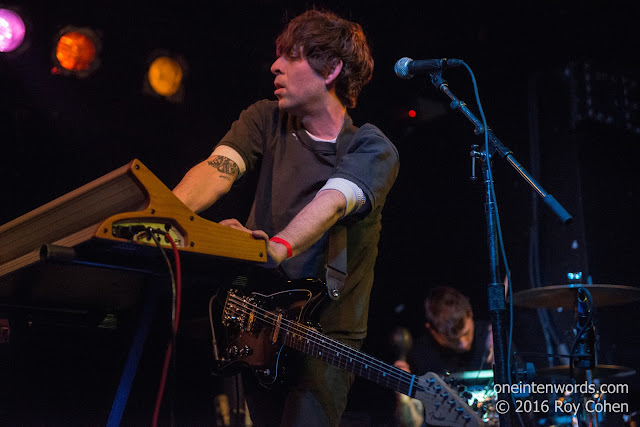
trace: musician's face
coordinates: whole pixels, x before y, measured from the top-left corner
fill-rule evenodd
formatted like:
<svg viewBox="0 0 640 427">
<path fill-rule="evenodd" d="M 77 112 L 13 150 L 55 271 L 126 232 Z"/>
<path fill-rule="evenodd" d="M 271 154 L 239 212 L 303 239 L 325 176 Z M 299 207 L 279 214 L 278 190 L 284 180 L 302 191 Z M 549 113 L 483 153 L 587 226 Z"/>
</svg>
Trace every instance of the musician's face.
<svg viewBox="0 0 640 427">
<path fill-rule="evenodd" d="M 434 338 L 438 343 L 444 347 L 461 353 L 469 351 L 473 343 L 474 335 L 474 322 L 472 316 L 465 317 L 464 325 L 461 331 L 455 335 L 439 332 L 432 328 L 427 323 L 427 327 Z"/>
<path fill-rule="evenodd" d="M 271 66 L 271 71 L 275 76 L 274 81 L 275 89 L 274 93 L 278 99 L 280 108 L 298 115 L 310 114 L 314 112 L 314 107 L 320 106 L 324 102 L 327 92 L 326 79 L 313 70 L 307 60 L 300 55 L 290 58 L 285 55 L 280 55 Z"/>
</svg>

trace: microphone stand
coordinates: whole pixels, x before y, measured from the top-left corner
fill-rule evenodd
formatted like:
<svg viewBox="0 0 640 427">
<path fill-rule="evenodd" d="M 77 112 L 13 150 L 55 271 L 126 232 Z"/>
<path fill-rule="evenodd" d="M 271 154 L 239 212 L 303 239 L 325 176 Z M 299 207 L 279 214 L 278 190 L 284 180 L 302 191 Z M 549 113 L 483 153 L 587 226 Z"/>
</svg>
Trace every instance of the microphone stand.
<svg viewBox="0 0 640 427">
<path fill-rule="evenodd" d="M 488 308 L 492 323 L 494 354 L 494 384 L 511 384 L 511 379 L 507 359 L 507 349 L 505 315 L 505 293 L 504 288 L 499 278 L 499 260 L 498 251 L 499 245 L 497 233 L 498 227 L 496 206 L 494 202 L 493 185 L 489 162 L 495 151 L 511 165 L 542 198 L 549 207 L 553 210 L 563 223 L 569 223 L 572 219 L 571 215 L 557 202 L 553 196 L 546 192 L 520 164 L 514 157 L 512 152 L 494 135 L 490 129 L 486 129 L 487 136 L 489 143 L 488 152 L 486 147 L 479 151 L 474 149 L 470 152 L 473 158 L 472 179 L 475 179 L 475 159 L 482 161 L 485 187 L 485 208 L 490 266 L 490 283 L 488 287 Z M 450 109 L 459 110 L 474 126 L 474 135 L 480 135 L 486 132 L 482 123 L 450 90 L 447 83 L 442 77 L 442 71 L 437 71 L 430 75 L 432 84 L 451 99 Z M 500 427 L 511 427 L 513 407 L 512 410 L 499 415 Z M 511 393 L 504 393 L 505 387 L 501 387 L 502 393 L 498 393 L 498 399 L 507 401 L 511 405 Z"/>
</svg>

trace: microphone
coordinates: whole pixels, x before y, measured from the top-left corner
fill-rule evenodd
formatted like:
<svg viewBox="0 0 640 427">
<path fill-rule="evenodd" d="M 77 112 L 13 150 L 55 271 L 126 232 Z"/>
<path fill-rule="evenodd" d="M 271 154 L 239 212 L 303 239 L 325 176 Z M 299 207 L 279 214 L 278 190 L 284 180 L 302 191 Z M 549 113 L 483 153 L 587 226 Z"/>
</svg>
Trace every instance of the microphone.
<svg viewBox="0 0 640 427">
<path fill-rule="evenodd" d="M 407 57 L 405 57 L 398 60 L 394 66 L 394 70 L 398 77 L 405 79 L 411 78 L 416 74 L 429 73 L 452 67 L 457 67 L 463 65 L 464 61 L 457 59 L 449 59 L 445 58 L 441 59 L 413 60 Z"/>
</svg>

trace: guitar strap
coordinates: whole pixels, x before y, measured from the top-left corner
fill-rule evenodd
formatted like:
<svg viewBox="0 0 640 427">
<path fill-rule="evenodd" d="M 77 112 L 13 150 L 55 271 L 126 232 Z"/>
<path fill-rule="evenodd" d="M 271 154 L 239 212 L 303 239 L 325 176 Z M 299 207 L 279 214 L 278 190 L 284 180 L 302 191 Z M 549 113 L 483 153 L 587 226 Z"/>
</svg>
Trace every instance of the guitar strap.
<svg viewBox="0 0 640 427">
<path fill-rule="evenodd" d="M 335 301 L 339 298 L 345 283 L 347 276 L 347 227 L 339 222 L 329 229 L 328 242 L 328 250 L 326 272 L 326 284 L 328 291 L 329 297 Z M 337 147 L 335 167 L 339 164 L 343 154 L 348 149 L 349 145 L 345 139 Z M 358 134 L 357 132 L 351 136 L 350 142 L 354 140 Z"/>
<path fill-rule="evenodd" d="M 347 275 L 347 229 L 345 225 L 340 224 L 336 224 L 329 230 L 328 241 L 328 253 L 326 273 L 326 281 L 329 297 L 335 300 L 339 298 L 345 283 Z"/>
</svg>

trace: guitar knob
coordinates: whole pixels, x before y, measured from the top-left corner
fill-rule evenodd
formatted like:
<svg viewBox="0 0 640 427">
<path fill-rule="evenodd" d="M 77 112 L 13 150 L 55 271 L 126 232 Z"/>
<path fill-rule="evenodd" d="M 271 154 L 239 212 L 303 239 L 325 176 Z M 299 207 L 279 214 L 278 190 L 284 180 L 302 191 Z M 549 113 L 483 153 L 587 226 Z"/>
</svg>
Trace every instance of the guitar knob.
<svg viewBox="0 0 640 427">
<path fill-rule="evenodd" d="M 230 347 L 228 351 L 230 357 L 234 358 L 237 357 L 240 352 L 236 345 Z"/>
<path fill-rule="evenodd" d="M 253 354 L 253 351 L 251 347 L 245 345 L 241 351 L 240 349 L 240 355 L 245 357 Z"/>
</svg>

